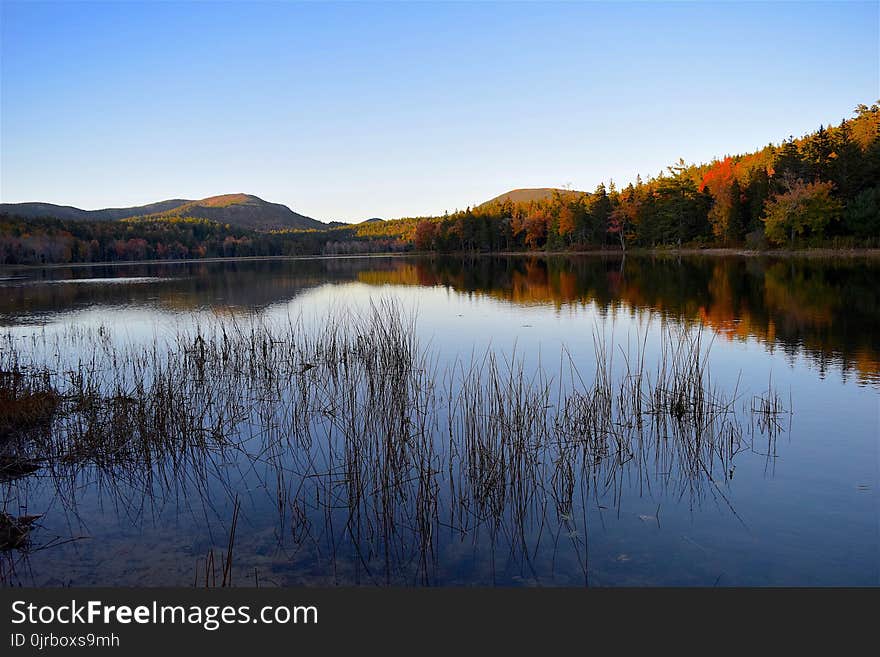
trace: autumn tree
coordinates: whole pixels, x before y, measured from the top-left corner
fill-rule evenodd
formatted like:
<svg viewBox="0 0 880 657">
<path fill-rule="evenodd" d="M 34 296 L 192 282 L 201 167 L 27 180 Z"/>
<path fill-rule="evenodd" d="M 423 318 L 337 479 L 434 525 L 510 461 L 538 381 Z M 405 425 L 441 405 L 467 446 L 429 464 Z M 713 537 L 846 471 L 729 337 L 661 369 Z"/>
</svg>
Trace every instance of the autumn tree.
<svg viewBox="0 0 880 657">
<path fill-rule="evenodd" d="M 436 243 L 437 230 L 437 226 L 434 221 L 426 220 L 422 220 L 417 224 L 414 235 L 414 245 L 417 250 L 427 251 L 433 249 Z"/>
<path fill-rule="evenodd" d="M 735 191 L 733 187 L 736 182 L 735 173 L 735 165 L 731 157 L 727 157 L 723 160 L 715 163 L 703 176 L 701 187 L 701 191 L 708 190 L 712 197 L 712 204 L 707 217 L 712 227 L 713 233 L 716 239 L 727 241 L 730 236 L 732 225 L 738 217 L 740 200 L 738 183 Z"/>
<path fill-rule="evenodd" d="M 569 243 L 571 243 L 573 237 L 576 229 L 576 216 L 574 210 L 567 205 L 563 205 L 560 209 L 558 215 L 558 232 L 561 237 Z"/>
<path fill-rule="evenodd" d="M 620 243 L 622 249 L 625 253 L 627 246 L 627 241 L 633 238 L 631 234 L 637 223 L 640 210 L 640 203 L 633 185 L 629 184 L 625 190 L 619 195 L 617 203 L 611 212 L 609 218 L 607 232 L 611 235 L 616 236 Z"/>
<path fill-rule="evenodd" d="M 542 209 L 535 209 L 526 218 L 524 223 L 525 241 L 526 246 L 530 248 L 538 248 L 542 246 L 546 240 L 549 217 L 546 211 Z"/>
<path fill-rule="evenodd" d="M 833 183 L 825 181 L 805 183 L 788 175 L 784 183 L 787 190 L 772 197 L 765 206 L 765 230 L 767 238 L 775 244 L 784 244 L 788 239 L 790 246 L 794 245 L 795 237 L 807 234 L 820 238 L 829 224 L 839 218 L 841 207 L 840 202 L 832 196 Z"/>
</svg>

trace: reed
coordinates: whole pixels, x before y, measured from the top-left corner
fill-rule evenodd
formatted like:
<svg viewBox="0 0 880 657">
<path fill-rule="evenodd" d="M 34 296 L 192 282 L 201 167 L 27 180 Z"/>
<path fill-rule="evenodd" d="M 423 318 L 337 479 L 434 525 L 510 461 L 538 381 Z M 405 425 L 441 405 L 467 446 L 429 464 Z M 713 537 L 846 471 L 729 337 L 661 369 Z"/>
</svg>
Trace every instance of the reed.
<svg viewBox="0 0 880 657">
<path fill-rule="evenodd" d="M 586 500 L 603 495 L 619 500 L 625 479 L 637 478 L 647 490 L 656 487 L 698 502 L 706 493 L 727 500 L 724 488 L 737 454 L 753 447 L 750 437 L 768 430 L 765 420 L 785 414 L 772 387 L 754 400 L 750 417 L 737 412 L 738 387 L 724 390 L 711 379 L 707 362 L 711 341 L 700 327 L 665 326 L 656 361 L 649 363 L 644 335 L 616 361 L 604 338 L 596 333 L 592 372 L 581 372 L 569 352 L 563 351 L 558 371 L 527 367 L 522 357 L 491 352 L 447 363 L 417 340 L 416 318 L 389 300 L 361 312 L 338 312 L 316 325 L 298 318 L 275 324 L 229 320 L 183 330 L 147 345 L 120 345 L 106 329 L 76 330 L 27 342 L 5 337 L 0 362 L 0 404 L 9 398 L 34 410 L 4 417 L 3 459 L 19 455 L 52 479 L 72 505 L 83 476 L 102 478 L 116 494 L 152 498 L 185 484 L 208 499 L 209 481 L 221 481 L 234 503 L 226 552 L 217 564 L 212 549 L 196 566 L 195 583 L 213 586 L 233 584 L 233 547 L 241 512 L 236 485 L 226 474 L 230 464 L 258 480 L 277 512 L 277 542 L 287 561 L 304 564 L 328 581 L 379 584 L 431 584 L 444 569 L 454 546 L 467 544 L 495 567 L 496 558 L 539 582 L 548 565 L 538 562 L 541 545 L 568 541 L 577 554 L 583 580 L 589 584 Z M 245 559 L 241 572 L 257 572 Z"/>
</svg>

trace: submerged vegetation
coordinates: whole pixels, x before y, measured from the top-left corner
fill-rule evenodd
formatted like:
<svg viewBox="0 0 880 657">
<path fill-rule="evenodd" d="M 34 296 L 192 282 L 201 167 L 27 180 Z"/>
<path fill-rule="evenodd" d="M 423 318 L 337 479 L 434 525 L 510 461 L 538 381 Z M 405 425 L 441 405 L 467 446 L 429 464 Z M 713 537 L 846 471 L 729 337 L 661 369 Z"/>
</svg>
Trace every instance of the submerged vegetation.
<svg viewBox="0 0 880 657">
<path fill-rule="evenodd" d="M 4 431 L 0 444 L 3 463 L 23 466 L 5 476 L 1 533 L 6 525 L 31 527 L 37 520 L 26 507 L 28 485 L 35 479 L 53 482 L 65 506 L 75 512 L 78 487 L 95 480 L 112 492 L 115 504 L 144 509 L 171 494 L 229 509 L 225 555 L 215 559 L 213 548 L 196 561 L 194 581 L 200 585 L 232 584 L 234 545 L 248 519 L 238 495 L 268 495 L 276 514 L 273 532 L 276 553 L 271 572 L 260 575 L 245 556 L 235 581 L 318 581 L 375 584 L 426 584 L 464 582 L 554 581 L 589 584 L 598 578 L 589 561 L 587 505 L 609 495 L 619 503 L 624 480 L 667 492 L 693 506 L 708 496 L 736 516 L 726 491 L 737 455 L 748 450 L 772 461 L 786 409 L 772 387 L 752 397 L 734 381 L 720 385 L 709 376 L 707 333 L 699 326 L 665 325 L 657 353 L 651 355 L 645 335 L 617 354 L 599 331 L 594 335 L 595 361 L 587 372 L 564 349 L 553 375 L 543 366 L 527 367 L 522 357 L 493 352 L 448 362 L 416 340 L 415 318 L 387 302 L 362 313 L 339 313 L 315 324 L 299 319 L 280 324 L 228 321 L 181 331 L 146 346 L 122 345 L 103 327 L 21 338 L 5 336 L 0 354 Z M 28 549 L 41 548 L 21 533 L 4 545 L 3 580 L 19 581 Z M 461 550 L 472 553 L 474 573 L 464 572 Z"/>
</svg>

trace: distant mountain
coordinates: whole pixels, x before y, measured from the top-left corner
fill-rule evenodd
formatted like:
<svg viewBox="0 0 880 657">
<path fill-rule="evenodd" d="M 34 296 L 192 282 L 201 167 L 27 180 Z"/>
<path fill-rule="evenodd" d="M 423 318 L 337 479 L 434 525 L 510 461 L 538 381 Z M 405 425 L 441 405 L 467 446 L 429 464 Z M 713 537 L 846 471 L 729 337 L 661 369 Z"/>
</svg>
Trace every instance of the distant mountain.
<svg viewBox="0 0 880 657">
<path fill-rule="evenodd" d="M 182 216 L 203 218 L 222 223 L 226 223 L 256 230 L 269 230 L 289 228 L 306 229 L 326 229 L 326 224 L 315 219 L 294 212 L 284 205 L 265 201 L 253 195 L 241 194 L 229 194 L 188 202 L 166 213 Z"/>
<path fill-rule="evenodd" d="M 271 203 L 252 195 L 244 194 L 227 194 L 198 200 L 174 199 L 141 206 L 125 208 L 113 208 L 89 211 L 73 207 L 36 202 L 32 203 L 0 204 L 0 213 L 6 213 L 27 217 L 51 217 L 66 220 L 112 221 L 137 217 L 159 219 L 174 216 L 201 218 L 250 229 L 263 231 L 279 229 L 326 229 L 327 225 L 317 220 L 297 213 L 282 204 Z"/>
<path fill-rule="evenodd" d="M 532 201 L 537 201 L 551 198 L 557 193 L 564 195 L 583 195 L 588 193 L 582 191 L 562 189 L 558 188 L 524 188 L 520 189 L 516 189 L 506 192 L 483 203 L 477 207 L 487 206 L 496 203 L 508 201 L 515 203 L 526 203 Z"/>
<path fill-rule="evenodd" d="M 191 201 L 183 199 L 174 199 L 146 205 L 126 208 L 112 208 L 96 210 L 84 210 L 70 206 L 62 206 L 49 203 L 34 202 L 5 204 L 0 204 L 0 212 L 31 218 L 44 217 L 50 217 L 65 220 L 111 221 L 135 216 L 148 215 L 166 212 Z"/>
<path fill-rule="evenodd" d="M 384 219 L 376 217 L 374 217 L 358 222 L 363 224 L 366 223 L 371 223 L 380 222 L 384 221 Z"/>
</svg>

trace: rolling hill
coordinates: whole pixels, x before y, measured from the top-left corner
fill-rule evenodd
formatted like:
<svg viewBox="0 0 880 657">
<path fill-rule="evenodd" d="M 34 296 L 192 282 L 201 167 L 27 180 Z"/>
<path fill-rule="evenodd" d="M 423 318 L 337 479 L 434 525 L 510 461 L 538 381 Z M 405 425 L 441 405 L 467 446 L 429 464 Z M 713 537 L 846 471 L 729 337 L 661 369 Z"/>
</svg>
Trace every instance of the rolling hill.
<svg viewBox="0 0 880 657">
<path fill-rule="evenodd" d="M 249 194 L 227 194 L 197 200 L 173 199 L 136 207 L 89 210 L 38 202 L 28 203 L 0 204 L 0 212 L 29 218 L 50 217 L 66 220 L 89 221 L 112 221 L 137 217 L 141 218 L 158 219 L 174 216 L 200 218 L 259 231 L 282 229 L 325 229 L 327 225 L 317 220 L 297 213 L 282 204 L 272 203 Z"/>
<path fill-rule="evenodd" d="M 515 203 L 526 203 L 532 201 L 544 200 L 552 197 L 557 193 L 564 195 L 580 195 L 587 194 L 587 192 L 557 188 L 522 188 L 508 191 L 493 198 L 477 206 L 482 207 L 507 201 Z"/>
</svg>

